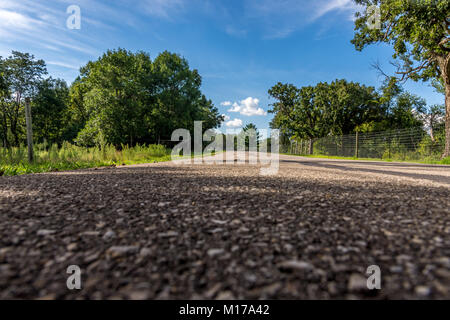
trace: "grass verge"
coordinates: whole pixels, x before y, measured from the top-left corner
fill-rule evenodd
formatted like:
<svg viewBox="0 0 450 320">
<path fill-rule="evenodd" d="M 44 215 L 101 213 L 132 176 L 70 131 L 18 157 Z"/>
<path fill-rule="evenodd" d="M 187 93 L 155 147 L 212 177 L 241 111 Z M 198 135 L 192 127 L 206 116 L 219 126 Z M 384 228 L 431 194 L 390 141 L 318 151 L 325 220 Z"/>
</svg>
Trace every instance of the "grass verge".
<svg viewBox="0 0 450 320">
<path fill-rule="evenodd" d="M 334 156 L 320 155 L 303 155 L 283 154 L 285 155 L 298 156 L 312 158 L 335 159 L 339 160 L 343 160 L 366 161 L 372 161 L 393 162 L 416 163 L 425 164 L 448 165 L 450 165 L 450 157 L 445 158 L 441 160 L 430 159 L 416 160 L 410 160 L 388 159 L 383 159 L 367 158 L 345 157 Z"/>
<path fill-rule="evenodd" d="M 171 150 L 159 145 L 137 146 L 130 148 L 124 145 L 121 150 L 117 150 L 112 146 L 106 146 L 102 148 L 83 148 L 66 143 L 59 147 L 56 145 L 49 147 L 45 145 L 37 145 L 35 149 L 35 161 L 31 163 L 27 161 L 27 151 L 25 146 L 7 149 L 0 149 L 0 176 L 11 176 L 36 173 L 63 171 L 118 165 L 128 165 L 169 161 L 171 160 Z"/>
</svg>

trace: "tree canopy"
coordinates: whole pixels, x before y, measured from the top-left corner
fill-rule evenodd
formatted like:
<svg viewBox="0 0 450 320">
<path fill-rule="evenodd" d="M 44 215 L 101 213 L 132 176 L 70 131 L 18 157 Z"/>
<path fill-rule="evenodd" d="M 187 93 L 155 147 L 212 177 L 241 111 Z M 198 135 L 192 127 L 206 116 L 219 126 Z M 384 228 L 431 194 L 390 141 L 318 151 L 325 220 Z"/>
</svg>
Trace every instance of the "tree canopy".
<svg viewBox="0 0 450 320">
<path fill-rule="evenodd" d="M 440 79 L 445 86 L 446 104 L 446 131 L 447 141 L 444 156 L 450 156 L 450 0 L 353 0 L 358 4 L 363 6 L 365 10 L 358 14 L 355 22 L 356 30 L 355 36 L 352 42 L 357 50 L 361 51 L 368 45 L 378 43 L 386 43 L 392 45 L 394 51 L 392 64 L 396 67 L 396 74 L 390 76 L 390 84 L 411 79 L 415 81 L 421 80 L 425 81 Z M 379 19 L 379 25 L 373 25 L 373 19 Z M 372 6 L 376 6 L 378 11 L 368 10 Z"/>
<path fill-rule="evenodd" d="M 10 140 L 7 136 L 12 136 L 12 141 L 15 145 L 19 145 L 23 131 L 23 125 L 24 121 L 23 112 L 23 107 L 24 99 L 31 97 L 35 94 L 38 85 L 42 78 L 47 72 L 44 60 L 36 60 L 34 56 L 30 54 L 12 51 L 12 55 L 5 59 L 0 58 L 1 74 L 0 84 L 2 87 L 0 93 L 0 123 L 3 146 L 10 146 Z"/>
<path fill-rule="evenodd" d="M 84 145 L 91 145 L 97 143 L 110 143 L 114 145 L 155 142 L 166 139 L 170 139 L 171 133 L 178 128 L 193 129 L 193 121 L 205 121 L 207 129 L 217 127 L 221 121 L 218 111 L 209 100 L 205 98 L 200 89 L 201 83 L 201 77 L 196 70 L 191 70 L 186 60 L 177 55 L 166 52 L 161 54 L 152 62 L 149 55 L 143 52 L 134 53 L 121 49 L 106 52 L 99 60 L 89 63 L 81 69 L 81 76 L 75 84 L 71 93 L 71 99 L 73 107 L 79 110 L 80 116 L 88 119 L 85 128 L 79 133 L 77 141 Z"/>
<path fill-rule="evenodd" d="M 25 121 L 23 109 L 24 99 L 30 96 L 33 119 L 34 137 L 37 142 L 60 143 L 65 141 L 74 142 L 84 146 L 111 144 L 116 146 L 155 143 L 171 139 L 171 134 L 175 129 L 182 128 L 193 130 L 193 121 L 204 121 L 204 130 L 218 127 L 223 120 L 211 100 L 207 99 L 200 89 L 202 80 L 197 70 L 190 69 L 187 60 L 176 54 L 164 52 L 153 61 L 146 52 L 135 53 L 122 49 L 108 51 L 96 61 L 89 62 L 80 69 L 80 74 L 70 87 L 63 80 L 43 77 L 47 72 L 44 61 L 35 59 L 33 55 L 13 51 L 12 55 L 5 59 L 0 58 L 0 135 L 4 146 L 17 146 L 25 141 L 24 129 Z"/>
<path fill-rule="evenodd" d="M 307 139 L 322 137 L 330 134 L 339 135 L 354 132 L 357 128 L 365 123 L 381 120 L 386 111 L 384 106 L 379 104 L 379 95 L 374 88 L 343 80 L 337 80 L 330 83 L 320 83 L 315 86 L 309 86 L 298 88 L 291 84 L 285 84 L 279 83 L 269 90 L 269 95 L 276 100 L 272 105 L 270 112 L 276 114 L 270 127 L 280 129 L 281 133 L 294 138 Z"/>
</svg>

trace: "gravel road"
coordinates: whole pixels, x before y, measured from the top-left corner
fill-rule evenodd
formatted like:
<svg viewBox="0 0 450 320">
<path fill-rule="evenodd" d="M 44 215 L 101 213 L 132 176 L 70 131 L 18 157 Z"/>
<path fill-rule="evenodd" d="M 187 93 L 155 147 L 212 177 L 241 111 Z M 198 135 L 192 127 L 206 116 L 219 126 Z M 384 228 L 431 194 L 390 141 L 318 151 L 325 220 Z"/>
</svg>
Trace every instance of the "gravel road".
<svg viewBox="0 0 450 320">
<path fill-rule="evenodd" d="M 274 176 L 261 176 L 257 165 L 177 165 L 167 163 L 0 178 L 0 299 L 38 298 L 43 299 L 351 299 L 450 299 L 450 167 L 413 164 L 345 161 L 282 156 L 279 173 Z M 82 289 L 71 291 L 66 287 L 67 267 L 75 264 L 81 268 Z M 372 264 L 381 268 L 381 290 L 368 290 L 366 270 Z"/>
</svg>

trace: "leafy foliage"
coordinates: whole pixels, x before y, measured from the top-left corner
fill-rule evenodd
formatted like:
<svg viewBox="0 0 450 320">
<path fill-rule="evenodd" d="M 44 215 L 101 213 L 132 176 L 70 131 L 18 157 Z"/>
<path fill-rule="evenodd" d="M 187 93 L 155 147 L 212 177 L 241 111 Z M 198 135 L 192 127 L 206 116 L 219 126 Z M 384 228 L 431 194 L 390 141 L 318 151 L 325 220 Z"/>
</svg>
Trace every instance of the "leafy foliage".
<svg viewBox="0 0 450 320">
<path fill-rule="evenodd" d="M 78 115 L 80 121 L 86 121 L 86 126 L 79 134 L 77 140 L 80 144 L 90 146 L 95 144 L 110 143 L 115 145 L 156 142 L 162 140 L 169 140 L 173 131 L 178 128 L 185 128 L 193 130 L 193 121 L 205 121 L 207 129 L 217 127 L 222 120 L 212 102 L 204 97 L 200 90 L 201 78 L 196 70 L 191 70 L 186 60 L 175 54 L 165 52 L 159 55 L 153 63 L 148 55 L 142 52 L 134 53 L 122 49 L 118 49 L 104 54 L 99 60 L 89 63 L 81 69 L 81 76 L 74 85 L 71 91 L 71 105 Z"/>
<path fill-rule="evenodd" d="M 449 39 L 449 25 L 450 1 L 443 0 L 354 0 L 357 4 L 361 5 L 366 9 L 374 5 L 379 7 L 380 11 L 381 28 L 371 28 L 369 24 L 372 14 L 369 10 L 357 14 L 357 20 L 355 21 L 356 33 L 352 42 L 357 50 L 361 51 L 365 46 L 375 43 L 384 42 L 393 46 L 394 50 L 393 58 L 397 60 L 397 76 L 402 80 L 409 78 L 416 80 L 427 80 L 441 77 L 440 59 L 445 59 L 450 52 Z"/>
<path fill-rule="evenodd" d="M 0 59 L 0 137 L 4 147 L 18 146 L 25 141 L 25 134 L 24 100 L 31 97 L 34 135 L 36 142 L 56 143 L 62 145 L 64 141 L 76 142 L 80 145 L 90 147 L 111 144 L 119 148 L 126 145 L 149 144 L 170 139 L 172 131 L 179 128 L 193 129 L 193 121 L 204 121 L 204 130 L 218 127 L 223 120 L 214 104 L 201 93 L 201 77 L 196 70 L 191 70 L 187 61 L 178 55 L 167 52 L 162 53 L 152 62 L 149 55 L 143 51 L 135 53 L 122 49 L 108 51 L 96 61 L 92 61 L 80 69 L 80 75 L 69 88 L 63 80 L 43 77 L 47 72 L 44 61 L 35 59 L 33 55 L 14 51 L 8 59 Z"/>
<path fill-rule="evenodd" d="M 2 75 L 1 86 L 3 87 L 0 93 L 0 121 L 1 133 L 4 146 L 9 146 L 11 142 L 17 146 L 20 142 L 24 133 L 23 127 L 24 123 L 23 111 L 25 98 L 29 98 L 33 96 L 39 83 L 47 72 L 44 60 L 36 60 L 34 56 L 27 53 L 22 53 L 13 51 L 11 56 L 3 60 L 0 58 L 1 71 Z"/>
<path fill-rule="evenodd" d="M 66 127 L 67 120 L 70 116 L 67 109 L 69 94 L 69 89 L 66 83 L 62 80 L 49 78 L 49 79 L 44 80 L 37 85 L 37 92 L 32 101 L 33 123 L 33 131 L 36 142 L 43 142 L 44 140 L 51 144 L 55 143 L 62 144 L 65 139 Z"/>
<path fill-rule="evenodd" d="M 316 86 L 310 86 L 298 88 L 291 84 L 285 84 L 279 83 L 269 90 L 269 95 L 277 101 L 272 104 L 273 108 L 270 112 L 276 114 L 270 127 L 279 129 L 286 136 L 299 139 L 310 139 L 325 136 L 331 134 L 347 134 L 353 132 L 359 127 L 368 122 L 381 120 L 386 112 L 385 106 L 379 103 L 379 95 L 374 88 L 343 80 L 336 80 L 330 84 L 326 83 L 320 83 Z"/>
<path fill-rule="evenodd" d="M 425 81 L 432 80 L 439 91 L 445 94 L 446 98 L 446 146 L 443 157 L 448 157 L 450 153 L 450 0 L 353 0 L 358 4 L 364 6 L 365 11 L 357 14 L 357 18 L 355 22 L 356 30 L 355 36 L 352 42 L 357 50 L 361 51 L 368 45 L 376 43 L 388 43 L 394 48 L 393 65 L 397 68 L 395 76 L 388 76 L 390 85 L 394 87 L 397 82 L 411 79 L 415 81 L 421 80 Z M 372 6 L 378 6 L 380 15 L 380 28 L 370 27 L 368 23 L 373 19 L 373 13 L 368 9 Z"/>
</svg>

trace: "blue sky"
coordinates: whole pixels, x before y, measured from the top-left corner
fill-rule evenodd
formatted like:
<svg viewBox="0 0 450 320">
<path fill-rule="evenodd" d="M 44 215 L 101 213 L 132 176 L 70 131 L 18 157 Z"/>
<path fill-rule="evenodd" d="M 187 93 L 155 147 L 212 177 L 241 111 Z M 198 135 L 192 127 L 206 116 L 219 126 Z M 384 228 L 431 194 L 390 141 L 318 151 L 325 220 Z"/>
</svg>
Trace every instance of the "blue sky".
<svg viewBox="0 0 450 320">
<path fill-rule="evenodd" d="M 78 74 L 78 69 L 90 60 L 96 60 L 105 50 L 121 47 L 134 51 L 143 50 L 149 52 L 152 57 L 165 50 L 181 54 L 189 61 L 191 67 L 198 69 L 203 78 L 203 91 L 228 118 L 223 128 L 231 128 L 253 122 L 260 128 L 267 128 L 272 116 L 267 111 L 271 102 L 266 91 L 278 81 L 292 83 L 298 86 L 309 85 L 341 78 L 379 87 L 382 79 L 371 67 L 372 63 L 378 61 L 389 71 L 392 49 L 383 45 L 370 47 L 358 53 L 350 43 L 353 36 L 353 15 L 358 8 L 349 0 L 133 0 L 0 0 L 0 56 L 8 56 L 12 50 L 28 52 L 47 62 L 50 76 L 62 78 L 71 83 Z M 425 98 L 429 104 L 443 103 L 443 98 L 425 83 L 407 83 L 406 89 Z M 66 11 L 70 5 L 78 5 L 81 10 L 81 30 L 67 29 L 66 21 L 69 16 Z"/>
</svg>

